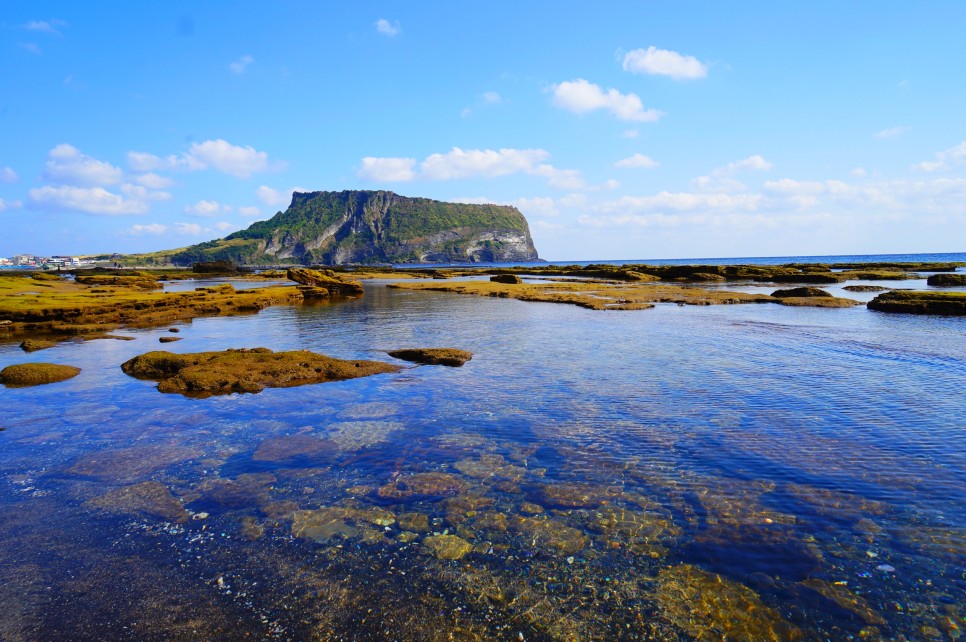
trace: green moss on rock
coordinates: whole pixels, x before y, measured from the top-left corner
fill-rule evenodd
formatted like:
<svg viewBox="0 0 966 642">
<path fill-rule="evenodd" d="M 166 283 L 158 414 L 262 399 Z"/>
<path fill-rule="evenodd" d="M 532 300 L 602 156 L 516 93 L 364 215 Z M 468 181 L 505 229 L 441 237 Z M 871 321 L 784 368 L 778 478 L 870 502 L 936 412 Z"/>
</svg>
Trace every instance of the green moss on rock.
<svg viewBox="0 0 966 642">
<path fill-rule="evenodd" d="M 28 363 L 8 366 L 0 372 L 0 383 L 10 387 L 26 387 L 54 383 L 70 379 L 80 373 L 81 369 L 73 366 L 57 364 L 41 363 Z"/>
<path fill-rule="evenodd" d="M 287 387 L 341 380 L 398 371 L 400 366 L 374 361 L 345 361 L 306 351 L 274 352 L 265 348 L 255 348 L 185 354 L 181 355 L 163 351 L 153 351 L 126 361 L 121 367 L 124 372 L 137 378 L 159 381 L 158 391 L 198 397 L 235 393 L 258 393 L 266 387 Z"/>
<path fill-rule="evenodd" d="M 419 349 L 405 349 L 390 351 L 388 356 L 407 361 L 430 365 L 443 365 L 453 367 L 460 367 L 473 358 L 472 352 L 453 348 L 421 348 Z"/>
<path fill-rule="evenodd" d="M 879 295 L 867 304 L 868 309 L 884 312 L 957 316 L 966 316 L 966 292 L 897 291 L 891 291 Z"/>
</svg>

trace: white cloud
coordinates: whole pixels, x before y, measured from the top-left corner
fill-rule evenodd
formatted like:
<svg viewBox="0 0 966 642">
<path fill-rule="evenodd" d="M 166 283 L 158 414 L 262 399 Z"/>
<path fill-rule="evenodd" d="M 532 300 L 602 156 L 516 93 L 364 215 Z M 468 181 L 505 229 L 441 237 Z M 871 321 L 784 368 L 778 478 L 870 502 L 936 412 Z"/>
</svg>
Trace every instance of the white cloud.
<svg viewBox="0 0 966 642">
<path fill-rule="evenodd" d="M 203 163 L 186 153 L 180 156 L 172 155 L 161 157 L 145 152 L 132 151 L 127 153 L 128 166 L 133 170 L 139 172 L 151 172 L 155 170 L 174 171 L 199 171 L 208 168 Z"/>
<path fill-rule="evenodd" d="M 134 200 L 147 201 L 159 201 L 168 200 L 172 198 L 171 194 L 167 192 L 158 190 L 150 190 L 141 185 L 137 185 L 125 183 L 120 186 L 120 191 L 126 196 Z"/>
<path fill-rule="evenodd" d="M 136 224 L 123 233 L 126 235 L 132 236 L 149 235 L 161 235 L 166 233 L 168 229 L 165 225 L 157 223 L 144 224 L 146 225 Z"/>
<path fill-rule="evenodd" d="M 19 176 L 11 167 L 7 166 L 0 169 L 0 183 L 14 183 L 19 181 Z"/>
<path fill-rule="evenodd" d="M 34 43 L 19 43 L 19 46 L 30 53 L 37 55 L 41 55 L 42 51 L 40 47 Z"/>
<path fill-rule="evenodd" d="M 586 188 L 586 183 L 578 170 L 569 170 L 559 169 L 547 164 L 540 164 L 532 173 L 541 176 L 546 177 L 550 186 L 560 189 L 566 189 L 571 190 Z"/>
<path fill-rule="evenodd" d="M 747 190 L 747 186 L 743 183 L 735 179 L 721 176 L 698 176 L 690 181 L 691 188 L 696 191 L 706 193 L 732 193 L 743 192 Z"/>
<path fill-rule="evenodd" d="M 172 186 L 175 182 L 171 179 L 151 172 L 142 174 L 134 178 L 134 181 L 143 186 L 152 189 L 165 189 Z"/>
<path fill-rule="evenodd" d="M 560 213 L 551 197 L 535 197 L 533 198 L 519 198 L 509 203 L 528 216 L 557 217 Z"/>
<path fill-rule="evenodd" d="M 729 176 L 747 170 L 755 170 L 766 171 L 773 168 L 773 164 L 766 160 L 760 155 L 754 155 L 739 161 L 731 162 L 724 166 L 714 169 L 711 173 L 712 176 Z"/>
<path fill-rule="evenodd" d="M 245 55 L 228 65 L 231 72 L 237 75 L 244 74 L 249 66 L 254 62 L 254 58 L 250 55 Z"/>
<path fill-rule="evenodd" d="M 417 160 L 412 158 L 391 158 L 363 157 L 362 166 L 358 173 L 359 177 L 367 180 L 400 182 L 413 180 L 417 177 L 414 170 Z"/>
<path fill-rule="evenodd" d="M 827 188 L 827 184 L 816 181 L 800 181 L 786 178 L 775 181 L 765 181 L 762 186 L 762 190 L 767 193 L 771 193 L 781 195 L 813 195 L 825 192 Z"/>
<path fill-rule="evenodd" d="M 644 154 L 636 153 L 631 156 L 623 159 L 614 163 L 614 168 L 644 168 L 649 169 L 657 167 L 661 164 Z"/>
<path fill-rule="evenodd" d="M 878 139 L 889 139 L 897 137 L 912 129 L 910 127 L 902 126 L 897 127 L 887 128 L 875 133 L 873 136 Z"/>
<path fill-rule="evenodd" d="M 75 185 L 98 186 L 117 184 L 123 179 L 123 173 L 121 169 L 106 162 L 97 160 L 82 153 L 76 148 L 68 144 L 60 144 L 50 151 L 45 166 L 44 176 L 49 180 L 61 183 Z"/>
<path fill-rule="evenodd" d="M 241 178 L 248 178 L 255 173 L 284 168 L 284 163 L 278 162 L 270 163 L 266 152 L 260 152 L 249 146 L 236 146 L 222 139 L 215 139 L 192 144 L 187 151 L 178 156 L 172 155 L 161 157 L 145 152 L 132 151 L 127 154 L 128 165 L 132 170 L 140 172 L 150 172 L 160 170 L 198 171 L 210 168 Z"/>
<path fill-rule="evenodd" d="M 956 146 L 935 154 L 936 160 L 932 161 L 923 161 L 913 166 L 913 170 L 928 172 L 949 169 L 951 163 L 956 164 L 966 161 L 966 141 L 965 141 Z"/>
<path fill-rule="evenodd" d="M 492 91 L 488 91 L 483 93 L 483 99 L 485 103 L 490 104 L 499 104 L 502 102 L 502 98 L 499 93 Z"/>
<path fill-rule="evenodd" d="M 189 236 L 198 236 L 203 233 L 204 229 L 200 224 L 194 223 L 179 223 L 174 223 L 173 232 L 178 235 Z"/>
<path fill-rule="evenodd" d="M 374 23 L 376 30 L 380 33 L 389 36 L 393 36 L 397 35 L 402 31 L 398 21 L 391 22 L 388 20 L 381 18 Z"/>
<path fill-rule="evenodd" d="M 127 199 L 117 194 L 112 193 L 101 187 L 86 188 L 69 186 L 54 187 L 50 186 L 30 189 L 31 206 L 37 209 L 52 211 L 60 211 L 64 210 L 111 216 L 117 215 L 145 214 L 149 208 L 144 201 Z"/>
<path fill-rule="evenodd" d="M 211 227 L 216 230 L 220 232 L 225 232 L 231 230 L 239 229 L 239 225 L 225 221 L 220 222 L 216 223 Z"/>
<path fill-rule="evenodd" d="M 20 209 L 22 206 L 22 201 L 18 200 L 10 202 L 6 202 L 4 199 L 0 198 L 0 212 L 15 209 Z"/>
<path fill-rule="evenodd" d="M 69 26 L 66 21 L 54 19 L 49 21 L 35 20 L 29 21 L 22 26 L 23 29 L 30 31 L 41 32 L 56 35 L 63 35 L 56 27 L 64 27 Z"/>
<path fill-rule="evenodd" d="M 638 129 L 628 129 L 621 133 L 621 137 L 629 139 L 636 139 L 640 133 Z"/>
<path fill-rule="evenodd" d="M 496 177 L 520 172 L 527 173 L 537 173 L 539 162 L 549 157 L 549 153 L 541 149 L 466 150 L 456 147 L 444 154 L 439 153 L 428 156 L 420 165 L 422 176 L 431 180 L 445 180 L 466 178 L 471 176 Z M 544 175 L 552 173 L 550 166 L 545 166 Z"/>
<path fill-rule="evenodd" d="M 184 209 L 185 213 L 195 216 L 204 217 L 213 217 L 219 214 L 228 212 L 232 209 L 228 206 L 222 205 L 216 201 L 206 200 L 200 200 L 196 203 L 185 207 Z"/>
<path fill-rule="evenodd" d="M 362 167 L 357 174 L 360 178 L 377 181 L 454 180 L 476 177 L 493 178 L 519 173 L 547 178 L 551 186 L 563 189 L 583 189 L 586 185 L 578 170 L 560 169 L 543 162 L 551 155 L 543 149 L 518 149 L 506 148 L 498 150 L 465 150 L 454 146 L 449 152 L 432 154 L 421 162 L 411 158 L 388 158 L 366 157 L 362 159 Z"/>
<path fill-rule="evenodd" d="M 296 189 L 294 188 L 284 192 L 272 188 L 262 184 L 256 191 L 256 195 L 264 204 L 275 207 L 286 206 L 291 203 L 292 194 Z"/>
<path fill-rule="evenodd" d="M 679 211 L 688 211 L 701 209 L 722 210 L 737 210 L 752 211 L 757 210 L 762 200 L 762 196 L 755 194 L 704 194 L 683 192 L 675 193 L 663 191 L 653 196 L 634 197 L 628 196 L 601 204 L 598 209 L 602 211 L 641 212 L 652 212 L 664 210 Z"/>
<path fill-rule="evenodd" d="M 261 210 L 255 206 L 242 206 L 238 208 L 239 214 L 247 218 L 257 218 L 262 216 Z"/>
<path fill-rule="evenodd" d="M 547 197 L 539 197 L 529 198 L 523 197 L 511 200 L 502 200 L 483 197 L 461 197 L 454 200 L 459 203 L 485 204 L 508 205 L 516 207 L 528 217 L 535 216 L 554 217 L 559 216 L 560 213 L 556 206 L 553 198 Z"/>
<path fill-rule="evenodd" d="M 866 177 L 868 173 L 866 169 L 862 167 L 857 167 L 850 171 L 850 176 L 858 178 L 862 178 Z"/>
<path fill-rule="evenodd" d="M 656 109 L 644 109 L 641 99 L 634 93 L 622 94 L 615 89 L 604 90 L 599 86 L 583 79 L 570 80 L 553 86 L 553 103 L 557 106 L 579 114 L 583 114 L 601 109 L 607 110 L 620 120 L 642 122 L 655 122 L 664 114 Z"/>
<path fill-rule="evenodd" d="M 686 56 L 670 50 L 663 50 L 652 46 L 647 49 L 637 49 L 629 52 L 623 57 L 623 70 L 638 73 L 668 76 L 675 80 L 699 79 L 707 76 L 708 67 L 693 56 Z"/>
<path fill-rule="evenodd" d="M 241 178 L 248 178 L 254 173 L 268 170 L 268 156 L 266 152 L 260 152 L 249 146 L 235 146 L 222 139 L 217 139 L 192 144 L 187 155 L 206 166 L 212 167 L 222 172 Z"/>
</svg>

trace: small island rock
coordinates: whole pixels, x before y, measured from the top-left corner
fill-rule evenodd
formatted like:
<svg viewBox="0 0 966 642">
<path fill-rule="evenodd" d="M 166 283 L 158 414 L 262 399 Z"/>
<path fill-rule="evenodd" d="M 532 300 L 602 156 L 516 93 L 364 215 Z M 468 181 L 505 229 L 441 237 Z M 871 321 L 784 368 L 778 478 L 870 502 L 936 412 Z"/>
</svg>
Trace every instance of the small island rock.
<svg viewBox="0 0 966 642">
<path fill-rule="evenodd" d="M 832 297 L 833 295 L 826 291 L 819 288 L 811 287 L 797 287 L 799 288 L 783 289 L 777 290 L 770 295 L 777 298 L 792 298 L 815 297 Z"/>
<path fill-rule="evenodd" d="M 352 361 L 336 359 L 307 351 L 273 352 L 266 348 L 230 349 L 226 351 L 178 354 L 162 351 L 153 351 L 129 360 L 120 366 L 124 372 L 133 377 L 158 381 L 158 391 L 197 397 L 236 393 L 257 393 L 268 387 L 288 387 L 356 378 L 381 373 L 397 372 L 401 367 L 392 364 L 373 361 Z"/>
<path fill-rule="evenodd" d="M 423 348 L 421 349 L 404 349 L 387 352 L 389 355 L 395 358 L 416 363 L 430 365 L 442 365 L 454 367 L 460 367 L 473 358 L 472 352 L 451 348 Z"/>
<path fill-rule="evenodd" d="M 7 366 L 0 373 L 0 383 L 12 387 L 23 387 L 40 385 L 59 382 L 72 378 L 80 373 L 81 369 L 73 366 L 47 363 L 28 363 Z"/>
</svg>

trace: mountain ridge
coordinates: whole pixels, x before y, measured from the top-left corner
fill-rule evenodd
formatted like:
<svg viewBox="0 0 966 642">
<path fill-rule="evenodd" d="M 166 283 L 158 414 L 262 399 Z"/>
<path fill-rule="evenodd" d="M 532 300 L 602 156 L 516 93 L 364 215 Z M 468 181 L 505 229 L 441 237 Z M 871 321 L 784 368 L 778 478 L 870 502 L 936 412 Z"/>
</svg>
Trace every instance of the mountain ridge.
<svg viewBox="0 0 966 642">
<path fill-rule="evenodd" d="M 516 207 L 503 205 L 452 203 L 417 197 L 402 196 L 387 190 L 347 190 L 339 191 L 294 192 L 290 206 L 267 220 L 257 222 L 224 238 L 190 246 L 170 256 L 171 263 L 186 265 L 191 263 L 226 260 L 244 264 L 263 265 L 288 263 L 303 264 L 432 263 L 467 263 L 539 260 L 526 219 Z"/>
</svg>

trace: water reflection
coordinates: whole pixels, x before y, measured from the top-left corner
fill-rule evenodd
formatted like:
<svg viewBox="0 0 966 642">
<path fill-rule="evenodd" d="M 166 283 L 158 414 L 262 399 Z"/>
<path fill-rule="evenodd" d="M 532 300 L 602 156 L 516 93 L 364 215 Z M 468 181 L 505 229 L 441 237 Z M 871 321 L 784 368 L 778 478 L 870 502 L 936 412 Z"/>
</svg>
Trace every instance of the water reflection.
<svg viewBox="0 0 966 642">
<path fill-rule="evenodd" d="M 962 320 L 776 306 L 688 307 L 608 314 L 555 305 L 370 288 L 364 298 L 341 303 L 266 309 L 258 315 L 201 319 L 182 326 L 177 352 L 265 346 L 273 350 L 307 349 L 346 359 L 389 359 L 385 351 L 406 347 L 453 346 L 476 353 L 463 368 L 409 367 L 398 374 L 203 400 L 158 394 L 153 384 L 124 377 L 118 364 L 155 347 L 166 329 L 130 331 L 135 340 L 58 345 L 43 358 L 82 367 L 76 379 L 46 387 L 0 391 L 7 412 L 0 435 L 0 639 L 519 639 L 874 639 L 959 639 L 966 600 L 966 466 L 960 391 L 966 383 L 966 345 Z M 13 346 L 1 346 L 0 364 L 23 361 Z"/>
</svg>

